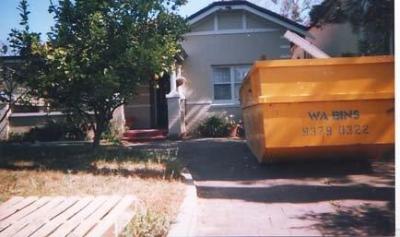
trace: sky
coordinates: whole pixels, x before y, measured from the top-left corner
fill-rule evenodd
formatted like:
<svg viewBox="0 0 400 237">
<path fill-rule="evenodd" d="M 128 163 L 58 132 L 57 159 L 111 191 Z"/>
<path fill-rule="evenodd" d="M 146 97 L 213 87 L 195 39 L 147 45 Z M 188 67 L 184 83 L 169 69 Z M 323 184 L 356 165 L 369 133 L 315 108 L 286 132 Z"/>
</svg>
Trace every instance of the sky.
<svg viewBox="0 0 400 237">
<path fill-rule="evenodd" d="M 42 40 L 46 40 L 46 33 L 50 31 L 50 28 L 53 24 L 53 20 L 52 15 L 48 14 L 48 9 L 50 0 L 28 0 L 29 8 L 31 12 L 29 21 L 30 25 L 31 31 L 36 32 L 42 33 Z M 7 38 L 12 28 L 19 28 L 19 23 L 20 19 L 18 10 L 16 9 L 20 0 L 0 0 L 0 44 L 4 44 L 7 42 Z M 210 4 L 216 0 L 189 0 L 187 5 L 182 7 L 179 12 L 183 17 L 187 17 Z M 268 6 L 269 10 L 278 11 L 278 7 L 269 0 L 250 0 L 251 2 L 255 3 L 264 7 Z"/>
</svg>

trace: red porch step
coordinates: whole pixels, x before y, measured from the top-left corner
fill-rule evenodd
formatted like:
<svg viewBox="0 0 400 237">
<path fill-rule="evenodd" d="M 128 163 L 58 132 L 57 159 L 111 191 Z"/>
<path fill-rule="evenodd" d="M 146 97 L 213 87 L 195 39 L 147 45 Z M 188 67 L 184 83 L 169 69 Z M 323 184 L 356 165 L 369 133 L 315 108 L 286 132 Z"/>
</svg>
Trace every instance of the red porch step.
<svg viewBox="0 0 400 237">
<path fill-rule="evenodd" d="M 159 129 L 142 129 L 138 130 L 134 129 L 136 130 L 129 130 L 123 134 L 123 140 L 131 142 L 146 142 L 158 140 L 164 140 L 167 138 L 168 132 L 167 130 Z"/>
</svg>

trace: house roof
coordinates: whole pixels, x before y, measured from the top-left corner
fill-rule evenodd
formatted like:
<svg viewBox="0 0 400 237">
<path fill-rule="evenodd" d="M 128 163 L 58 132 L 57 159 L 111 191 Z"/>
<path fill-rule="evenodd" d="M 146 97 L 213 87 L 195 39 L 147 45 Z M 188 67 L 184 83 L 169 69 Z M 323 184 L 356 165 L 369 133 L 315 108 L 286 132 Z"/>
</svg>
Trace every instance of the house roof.
<svg viewBox="0 0 400 237">
<path fill-rule="evenodd" d="M 265 8 L 259 6 L 247 1 L 241 0 L 233 0 L 231 1 L 218 1 L 212 3 L 206 7 L 193 14 L 187 18 L 188 23 L 191 25 L 219 10 L 241 9 L 249 11 L 259 16 L 276 23 L 296 32 L 303 35 L 307 33 L 307 27 L 300 24 L 278 14 Z"/>
</svg>

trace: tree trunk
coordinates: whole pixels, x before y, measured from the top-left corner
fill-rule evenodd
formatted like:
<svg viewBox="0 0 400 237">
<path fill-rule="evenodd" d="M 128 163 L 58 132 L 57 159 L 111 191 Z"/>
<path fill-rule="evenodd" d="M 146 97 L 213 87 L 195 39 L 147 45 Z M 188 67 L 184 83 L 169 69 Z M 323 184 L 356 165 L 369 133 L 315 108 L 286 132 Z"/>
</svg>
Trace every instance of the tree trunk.
<svg viewBox="0 0 400 237">
<path fill-rule="evenodd" d="M 113 116 L 109 116 L 107 113 L 103 114 L 102 112 L 98 112 L 96 118 L 95 117 L 96 123 L 94 131 L 93 148 L 95 148 L 99 147 L 101 139 L 102 134 L 105 132 L 108 127 L 110 121 L 112 117 Z"/>
<path fill-rule="evenodd" d="M 94 135 L 93 144 L 93 148 L 98 148 L 100 144 L 101 138 L 101 136 L 104 131 L 104 121 L 100 120 L 102 119 L 97 118 L 96 120 L 96 124 L 94 130 Z"/>
<path fill-rule="evenodd" d="M 94 149 L 98 148 L 100 144 L 101 136 L 102 133 L 101 128 L 100 130 L 98 126 L 94 132 L 94 137 L 92 145 Z"/>
</svg>

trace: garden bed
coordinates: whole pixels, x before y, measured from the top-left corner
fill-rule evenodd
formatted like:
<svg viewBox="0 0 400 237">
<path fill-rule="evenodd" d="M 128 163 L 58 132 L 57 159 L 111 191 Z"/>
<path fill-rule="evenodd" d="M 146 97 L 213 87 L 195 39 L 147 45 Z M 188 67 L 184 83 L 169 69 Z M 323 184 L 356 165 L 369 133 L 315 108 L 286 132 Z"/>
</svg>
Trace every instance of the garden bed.
<svg viewBox="0 0 400 237">
<path fill-rule="evenodd" d="M 165 148 L 159 149 L 143 148 L 128 148 L 120 146 L 103 146 L 95 151 L 88 145 L 68 145 L 64 146 L 56 145 L 47 146 L 21 145 L 0 145 L 0 200 L 0 204 L 12 196 L 30 196 L 61 195 L 65 196 L 88 195 L 109 195 L 113 194 L 124 195 L 130 194 L 134 195 L 139 199 L 141 204 L 135 217 L 125 231 L 125 235 L 132 236 L 165 236 L 170 224 L 176 216 L 183 197 L 185 186 L 179 179 L 180 165 L 177 159 L 177 148 Z"/>
</svg>

